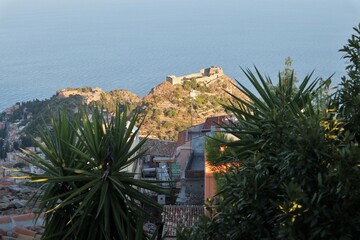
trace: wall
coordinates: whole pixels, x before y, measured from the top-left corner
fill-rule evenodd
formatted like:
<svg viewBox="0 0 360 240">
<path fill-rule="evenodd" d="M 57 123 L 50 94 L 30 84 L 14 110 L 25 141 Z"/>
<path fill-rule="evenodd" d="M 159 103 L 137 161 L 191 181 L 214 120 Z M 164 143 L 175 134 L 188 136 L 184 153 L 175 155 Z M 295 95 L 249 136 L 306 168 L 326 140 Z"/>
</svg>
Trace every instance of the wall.
<svg viewBox="0 0 360 240">
<path fill-rule="evenodd" d="M 205 195 L 205 200 L 209 198 L 211 198 L 215 196 L 216 192 L 215 188 L 216 184 L 214 173 L 212 171 L 208 165 L 207 167 L 208 163 L 206 161 L 205 164 L 205 177 L 204 181 Z"/>
<path fill-rule="evenodd" d="M 190 80 L 193 78 L 195 78 L 197 82 L 202 82 L 206 84 L 207 84 L 216 79 L 219 77 L 223 76 L 223 72 L 222 68 L 218 67 L 212 67 L 210 68 L 202 69 L 198 72 L 200 73 L 195 73 L 183 76 L 176 77 L 175 75 L 171 75 L 166 77 L 166 80 L 170 82 L 173 85 L 177 84 L 181 84 L 186 80 Z"/>
</svg>

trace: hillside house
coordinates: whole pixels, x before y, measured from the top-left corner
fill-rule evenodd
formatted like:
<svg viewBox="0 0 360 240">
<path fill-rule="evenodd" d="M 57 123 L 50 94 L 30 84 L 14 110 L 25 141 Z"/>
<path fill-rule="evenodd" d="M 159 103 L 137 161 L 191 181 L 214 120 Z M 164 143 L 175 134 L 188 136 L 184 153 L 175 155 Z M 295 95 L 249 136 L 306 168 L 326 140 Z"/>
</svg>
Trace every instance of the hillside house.
<svg viewBox="0 0 360 240">
<path fill-rule="evenodd" d="M 191 127 L 179 133 L 176 145 L 175 158 L 171 168 L 174 172 L 176 169 L 179 173 L 177 178 L 172 178 L 177 182 L 176 186 L 181 190 L 176 201 L 177 204 L 194 205 L 202 205 L 207 197 L 213 193 L 212 187 L 214 184 L 213 174 L 209 172 L 206 172 L 205 149 L 205 143 L 206 137 L 217 131 L 221 130 L 219 126 L 230 118 L 230 116 L 224 115 L 225 116 L 208 117 L 204 123 Z"/>
</svg>

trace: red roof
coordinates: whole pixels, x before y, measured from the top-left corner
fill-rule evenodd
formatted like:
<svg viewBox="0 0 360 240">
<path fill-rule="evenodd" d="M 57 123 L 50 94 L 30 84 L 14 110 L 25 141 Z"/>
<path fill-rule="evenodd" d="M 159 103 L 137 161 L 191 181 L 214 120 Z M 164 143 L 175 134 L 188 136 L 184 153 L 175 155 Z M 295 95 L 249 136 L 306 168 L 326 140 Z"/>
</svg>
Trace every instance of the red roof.
<svg viewBox="0 0 360 240">
<path fill-rule="evenodd" d="M 35 231 L 29 230 L 25 228 L 17 226 L 16 225 L 14 229 L 17 234 L 25 235 L 26 236 L 35 237 L 35 236 L 37 233 Z"/>
<path fill-rule="evenodd" d="M 224 115 L 222 116 L 208 117 L 205 122 L 202 130 L 203 132 L 206 131 L 211 131 L 211 127 L 216 127 L 218 130 L 219 126 L 220 125 L 221 125 L 228 116 L 226 115 Z"/>
<path fill-rule="evenodd" d="M 35 218 L 35 214 L 33 213 L 29 213 L 27 214 L 17 215 L 12 217 L 13 220 L 16 221 L 33 221 Z"/>
<path fill-rule="evenodd" d="M 11 218 L 8 216 L 3 216 L 1 217 L 0 218 L 0 224 L 9 223 L 11 222 Z"/>
<path fill-rule="evenodd" d="M 175 237 L 176 235 L 176 231 L 177 227 L 189 227 L 193 226 L 199 217 L 199 216 L 204 215 L 204 208 L 203 206 L 191 205 L 165 205 L 164 208 L 163 223 L 164 221 L 163 236 L 170 237 Z"/>
<path fill-rule="evenodd" d="M 2 181 L 0 185 L 5 186 L 9 186 L 14 184 L 14 183 L 7 181 L 3 181 L 3 183 Z"/>
<path fill-rule="evenodd" d="M 147 140 L 142 147 L 141 146 L 140 152 L 146 150 L 145 154 L 143 155 L 147 155 L 159 157 L 172 157 L 176 147 L 176 142 L 172 141 L 153 139 L 148 138 Z"/>
</svg>

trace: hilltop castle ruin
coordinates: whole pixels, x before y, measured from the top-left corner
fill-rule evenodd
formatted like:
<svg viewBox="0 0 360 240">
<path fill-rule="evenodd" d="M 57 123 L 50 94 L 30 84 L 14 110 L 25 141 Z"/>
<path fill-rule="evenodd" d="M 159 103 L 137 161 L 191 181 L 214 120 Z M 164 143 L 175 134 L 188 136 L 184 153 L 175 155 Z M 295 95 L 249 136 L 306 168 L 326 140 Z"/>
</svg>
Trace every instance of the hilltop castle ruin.
<svg viewBox="0 0 360 240">
<path fill-rule="evenodd" d="M 201 82 L 207 84 L 220 77 L 224 75 L 222 68 L 213 66 L 209 68 L 201 69 L 199 73 L 196 73 L 177 77 L 174 75 L 167 76 L 166 79 L 168 81 L 173 85 L 177 84 L 181 84 L 185 81 L 189 80 L 194 79 L 198 82 Z"/>
</svg>

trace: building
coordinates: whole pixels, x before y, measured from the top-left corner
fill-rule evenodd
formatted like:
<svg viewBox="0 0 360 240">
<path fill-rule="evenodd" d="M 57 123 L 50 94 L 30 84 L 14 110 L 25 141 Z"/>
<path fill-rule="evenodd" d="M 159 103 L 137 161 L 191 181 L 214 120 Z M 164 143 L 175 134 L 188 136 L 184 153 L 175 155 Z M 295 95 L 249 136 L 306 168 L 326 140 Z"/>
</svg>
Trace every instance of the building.
<svg viewBox="0 0 360 240">
<path fill-rule="evenodd" d="M 174 75 L 170 75 L 166 77 L 166 80 L 170 82 L 172 85 L 179 84 L 183 84 L 183 82 L 189 80 L 194 79 L 198 82 L 202 83 L 207 84 L 220 77 L 224 75 L 222 68 L 213 66 L 209 68 L 202 69 L 197 73 L 195 73 L 187 75 L 177 77 Z"/>
<path fill-rule="evenodd" d="M 162 234 L 163 239 L 167 240 L 172 239 L 176 239 L 176 229 L 179 227 L 189 227 L 193 226 L 199 217 L 204 214 L 204 208 L 201 206 L 188 205 L 184 206 L 164 205 L 164 211 L 162 219 L 164 223 Z"/>
<path fill-rule="evenodd" d="M 174 173 L 179 173 L 177 174 L 172 174 L 179 177 L 172 180 L 178 181 L 176 185 L 179 189 L 179 194 L 176 201 L 176 204 L 183 205 L 203 205 L 205 199 L 213 193 L 212 188 L 214 184 L 213 174 L 209 172 L 206 172 L 205 146 L 206 138 L 212 134 L 213 132 L 220 131 L 220 125 L 229 120 L 231 116 L 224 115 L 222 116 L 208 117 L 204 123 L 189 128 L 179 133 L 176 145 L 175 158 L 171 168 Z"/>
<path fill-rule="evenodd" d="M 140 174 L 141 179 L 150 180 L 168 181 L 160 184 L 165 188 L 173 188 L 172 183 L 169 181 L 172 179 L 170 166 L 174 161 L 174 155 L 176 144 L 174 141 L 161 140 L 157 139 L 147 139 L 143 146 L 138 151 L 145 153 L 141 156 L 140 163 Z M 156 194 L 149 192 L 146 194 L 153 194 L 157 199 L 159 204 L 171 203 L 173 201 L 167 196 L 163 195 L 159 196 Z"/>
</svg>

